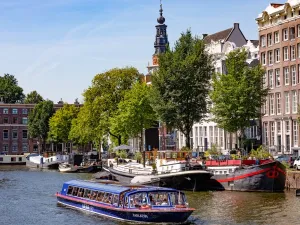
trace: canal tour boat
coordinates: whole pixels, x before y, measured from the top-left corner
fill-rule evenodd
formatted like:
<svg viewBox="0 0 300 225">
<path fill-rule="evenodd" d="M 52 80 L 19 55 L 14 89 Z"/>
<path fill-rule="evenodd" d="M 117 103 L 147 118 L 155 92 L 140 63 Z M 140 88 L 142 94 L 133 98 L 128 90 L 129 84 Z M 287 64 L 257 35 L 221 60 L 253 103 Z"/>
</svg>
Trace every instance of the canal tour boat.
<svg viewBox="0 0 300 225">
<path fill-rule="evenodd" d="M 154 187 L 150 186 L 133 186 L 110 183 L 100 183 L 89 181 L 73 180 L 64 183 L 61 192 L 56 193 L 58 203 L 69 207 L 89 212 L 113 219 L 129 222 L 148 223 L 180 223 L 185 222 L 195 209 L 189 207 L 184 193 L 175 189 Z"/>
</svg>

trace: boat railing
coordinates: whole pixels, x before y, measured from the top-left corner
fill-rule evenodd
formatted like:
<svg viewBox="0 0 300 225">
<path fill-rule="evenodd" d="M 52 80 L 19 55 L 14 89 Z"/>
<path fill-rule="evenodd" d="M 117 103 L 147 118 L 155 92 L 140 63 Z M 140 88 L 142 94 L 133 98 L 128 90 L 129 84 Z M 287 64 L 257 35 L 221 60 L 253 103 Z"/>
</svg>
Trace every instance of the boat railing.
<svg viewBox="0 0 300 225">
<path fill-rule="evenodd" d="M 261 160 L 250 160 L 252 159 L 246 160 L 237 159 L 235 160 L 231 160 L 223 159 L 225 160 L 219 159 L 221 160 L 206 160 L 205 163 L 206 166 L 242 166 L 240 165 L 247 166 L 258 165 L 263 164 L 270 161 L 269 159 Z"/>
</svg>

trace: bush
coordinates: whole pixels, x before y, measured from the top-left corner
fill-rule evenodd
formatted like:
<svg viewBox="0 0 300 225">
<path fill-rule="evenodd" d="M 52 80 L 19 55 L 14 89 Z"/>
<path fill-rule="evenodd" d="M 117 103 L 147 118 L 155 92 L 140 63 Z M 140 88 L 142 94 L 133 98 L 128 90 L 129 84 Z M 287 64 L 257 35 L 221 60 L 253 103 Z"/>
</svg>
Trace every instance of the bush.
<svg viewBox="0 0 300 225">
<path fill-rule="evenodd" d="M 127 152 L 125 150 L 121 150 L 121 151 L 116 152 L 116 154 L 119 158 L 124 159 L 126 159 L 128 156 Z"/>
<path fill-rule="evenodd" d="M 191 149 L 185 146 L 181 148 L 181 151 L 191 151 Z"/>
<path fill-rule="evenodd" d="M 217 145 L 213 144 L 210 150 L 209 148 L 206 152 L 205 150 L 204 156 L 206 157 L 209 157 L 211 154 L 211 156 L 216 155 L 221 155 L 221 151 L 219 149 L 218 151 Z"/>
<path fill-rule="evenodd" d="M 270 158 L 268 157 L 272 155 L 261 145 L 258 149 L 257 147 L 257 150 L 252 149 L 250 153 L 251 158 L 252 157 L 255 157 L 257 159 L 265 159 Z"/>
<path fill-rule="evenodd" d="M 142 153 L 140 152 L 136 152 L 134 156 L 134 158 L 137 162 L 141 162 L 142 160 Z"/>
</svg>

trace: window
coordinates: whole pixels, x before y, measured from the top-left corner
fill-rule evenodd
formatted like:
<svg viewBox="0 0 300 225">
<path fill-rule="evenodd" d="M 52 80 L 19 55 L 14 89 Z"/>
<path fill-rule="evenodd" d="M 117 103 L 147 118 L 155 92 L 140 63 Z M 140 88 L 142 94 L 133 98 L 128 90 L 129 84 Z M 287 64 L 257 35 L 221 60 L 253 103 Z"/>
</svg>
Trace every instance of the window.
<svg viewBox="0 0 300 225">
<path fill-rule="evenodd" d="M 281 122 L 279 120 L 277 123 L 277 133 L 280 134 L 281 134 Z"/>
<path fill-rule="evenodd" d="M 28 145 L 26 144 L 22 144 L 22 152 L 28 152 Z"/>
<path fill-rule="evenodd" d="M 265 144 L 268 145 L 268 123 L 264 123 L 264 128 L 265 140 Z"/>
<path fill-rule="evenodd" d="M 295 60 L 296 58 L 295 46 L 291 46 L 290 49 L 291 47 L 290 53 L 291 51 L 291 60 Z"/>
<path fill-rule="evenodd" d="M 266 53 L 263 52 L 261 55 L 261 61 L 262 65 L 266 65 Z"/>
<path fill-rule="evenodd" d="M 8 108 L 4 108 L 3 110 L 3 114 L 8 114 L 9 113 Z"/>
<path fill-rule="evenodd" d="M 279 33 L 277 30 L 274 34 L 274 41 L 275 43 L 279 43 Z"/>
<path fill-rule="evenodd" d="M 27 117 L 23 117 L 22 120 L 22 124 L 28 124 L 28 118 Z"/>
<path fill-rule="evenodd" d="M 267 77 L 267 76 L 266 72 L 263 76 L 263 86 L 266 87 L 267 83 L 266 81 Z M 299 67 L 300 69 L 300 65 L 299 63 Z"/>
<path fill-rule="evenodd" d="M 284 52 L 284 61 L 285 61 L 289 60 L 288 47 L 285 47 L 283 48 Z"/>
<path fill-rule="evenodd" d="M 273 56 L 272 58 L 273 54 L 273 51 L 268 51 L 268 64 L 271 65 L 273 64 Z"/>
<path fill-rule="evenodd" d="M 17 130 L 13 130 L 12 133 L 12 137 L 13 139 L 17 139 L 18 138 L 18 134 Z"/>
<path fill-rule="evenodd" d="M 269 80 L 269 87 L 272 89 L 274 85 L 273 72 L 273 70 L 269 70 L 268 72 Z"/>
<path fill-rule="evenodd" d="M 2 148 L 4 152 L 8 152 L 8 144 L 3 144 Z"/>
<path fill-rule="evenodd" d="M 292 85 L 296 85 L 297 78 L 296 75 L 296 66 L 294 65 L 295 66 L 291 66 L 291 70 L 292 80 Z"/>
<path fill-rule="evenodd" d="M 28 114 L 28 109 L 22 109 L 22 114 Z"/>
<path fill-rule="evenodd" d="M 265 37 L 264 35 L 260 37 L 261 47 L 265 47 L 266 46 Z"/>
<path fill-rule="evenodd" d="M 26 130 L 22 130 L 22 137 L 23 139 L 27 139 L 28 137 L 28 131 Z"/>
<path fill-rule="evenodd" d="M 297 93 L 298 92 L 294 91 L 292 93 L 292 113 L 297 113 Z"/>
<path fill-rule="evenodd" d="M 13 117 L 13 124 L 17 124 L 18 122 L 18 117 Z"/>
<path fill-rule="evenodd" d="M 18 114 L 18 109 L 12 109 L 12 114 Z"/>
<path fill-rule="evenodd" d="M 277 114 L 279 114 L 280 116 L 281 112 L 281 93 L 276 93 L 277 108 Z"/>
<path fill-rule="evenodd" d="M 275 62 L 280 62 L 280 49 L 275 49 Z"/>
<path fill-rule="evenodd" d="M 6 124 L 10 123 L 9 122 L 9 118 L 8 117 L 4 117 L 3 119 L 3 123 Z"/>
<path fill-rule="evenodd" d="M 3 139 L 5 140 L 9 138 L 9 135 L 8 130 L 3 130 Z"/>
<path fill-rule="evenodd" d="M 289 92 L 285 92 L 285 113 L 288 114 L 290 113 L 290 103 L 289 100 L 290 102 L 289 97 Z"/>
<path fill-rule="evenodd" d="M 279 85 L 280 87 L 280 69 L 275 69 L 275 80 L 277 88 Z"/>
<path fill-rule="evenodd" d="M 293 122 L 293 126 L 294 140 L 294 146 L 298 146 L 298 123 L 295 119 Z"/>
<path fill-rule="evenodd" d="M 12 146 L 12 152 L 17 152 L 18 150 L 18 146 L 15 142 Z"/>
<path fill-rule="evenodd" d="M 268 33 L 270 34 L 267 34 L 268 44 L 268 46 L 271 46 L 272 44 L 272 33 Z"/>
<path fill-rule="evenodd" d="M 283 41 L 287 41 L 288 39 L 288 30 L 287 29 L 283 29 Z"/>
<path fill-rule="evenodd" d="M 264 111 L 265 115 L 268 115 L 269 114 L 268 109 L 268 99 L 267 99 L 264 105 Z"/>
<path fill-rule="evenodd" d="M 35 144 L 33 146 L 33 151 L 36 152 L 38 151 L 38 146 L 39 145 Z"/>
<path fill-rule="evenodd" d="M 273 115 L 274 115 L 274 94 L 270 94 L 270 114 Z"/>
<path fill-rule="evenodd" d="M 290 128 L 289 121 L 285 121 L 286 125 L 286 132 L 289 133 L 290 132 Z"/>
<path fill-rule="evenodd" d="M 288 67 L 284 67 L 284 75 L 285 85 L 289 85 L 289 68 Z"/>
<path fill-rule="evenodd" d="M 298 25 L 297 28 L 298 33 L 298 37 L 300 37 L 300 25 Z M 300 11 L 299 9 L 299 13 L 300 15 Z"/>
<path fill-rule="evenodd" d="M 270 122 L 271 128 L 271 136 L 270 145 L 273 146 L 275 142 L 275 126 L 274 122 Z"/>
<path fill-rule="evenodd" d="M 295 39 L 295 27 L 291 27 L 290 30 L 290 38 L 291 40 Z"/>
</svg>

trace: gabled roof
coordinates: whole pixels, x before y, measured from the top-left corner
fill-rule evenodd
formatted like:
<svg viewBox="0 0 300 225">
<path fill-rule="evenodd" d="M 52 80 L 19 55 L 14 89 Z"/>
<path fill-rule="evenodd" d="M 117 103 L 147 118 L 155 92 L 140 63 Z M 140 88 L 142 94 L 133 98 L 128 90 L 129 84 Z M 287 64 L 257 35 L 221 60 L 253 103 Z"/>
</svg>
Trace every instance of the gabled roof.
<svg viewBox="0 0 300 225">
<path fill-rule="evenodd" d="M 208 44 L 212 42 L 210 41 L 216 41 L 214 42 L 221 40 L 225 40 L 226 42 L 226 40 L 230 34 L 231 32 L 234 28 L 230 28 L 225 30 L 206 36 L 204 39 L 205 44 Z"/>
<path fill-rule="evenodd" d="M 256 48 L 259 44 L 259 40 L 250 40 L 250 41 Z"/>
</svg>

